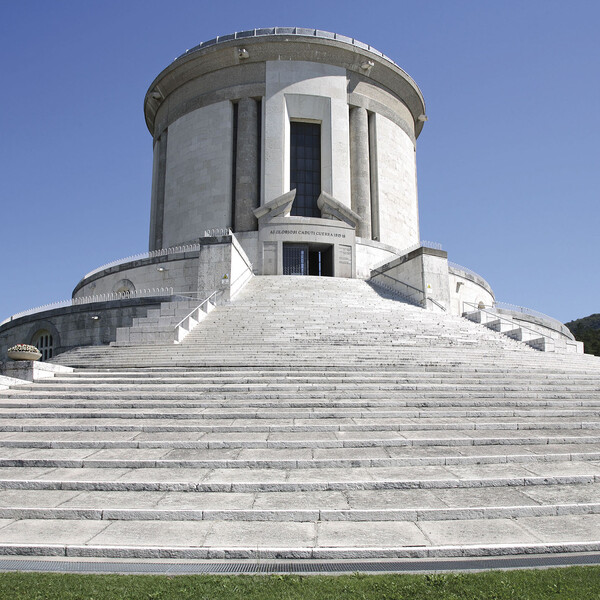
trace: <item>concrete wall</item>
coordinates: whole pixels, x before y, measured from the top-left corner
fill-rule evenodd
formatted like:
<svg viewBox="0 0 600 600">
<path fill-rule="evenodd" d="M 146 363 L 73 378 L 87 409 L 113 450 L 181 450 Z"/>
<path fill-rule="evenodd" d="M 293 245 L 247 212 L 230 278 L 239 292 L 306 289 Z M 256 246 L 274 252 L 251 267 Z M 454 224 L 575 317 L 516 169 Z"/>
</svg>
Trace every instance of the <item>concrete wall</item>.
<svg viewBox="0 0 600 600">
<path fill-rule="evenodd" d="M 370 176 L 377 178 L 377 198 L 373 200 L 373 205 L 379 208 L 379 241 L 402 249 L 419 242 L 419 232 L 415 148 L 411 139 L 400 127 L 382 115 L 376 114 L 371 121 L 374 130 L 375 147 L 371 150 L 376 154 L 371 160 L 371 165 L 374 172 Z"/>
<path fill-rule="evenodd" d="M 235 236 L 232 236 L 231 253 L 231 267 L 229 291 L 229 300 L 231 300 L 242 290 L 244 286 L 253 275 L 253 266 L 247 255 L 238 241 Z"/>
<path fill-rule="evenodd" d="M 424 247 L 420 247 L 372 271 L 371 281 L 397 291 L 404 296 L 408 301 L 434 311 L 448 311 L 450 307 L 450 301 L 448 281 L 448 275 L 447 252 Z"/>
<path fill-rule="evenodd" d="M 371 276 L 371 272 L 374 267 L 381 264 L 385 261 L 389 262 L 399 256 L 397 249 L 375 241 L 362 238 L 356 238 L 356 277 L 362 279 L 369 279 Z"/>
<path fill-rule="evenodd" d="M 229 286 L 235 282 L 235 290 L 241 287 L 249 274 L 253 273 L 253 263 L 235 236 L 221 236 L 199 240 L 201 249 L 136 260 L 113 266 L 93 274 L 79 282 L 73 293 L 74 298 L 105 294 L 114 292 L 117 285 L 124 281 L 130 281 L 136 291 L 163 288 L 172 288 L 174 294 L 192 293 L 200 297 L 207 296 L 216 290 L 228 291 L 221 297 L 226 301 L 229 297 Z M 252 232 L 245 235 L 246 245 L 256 253 L 257 233 Z"/>
<path fill-rule="evenodd" d="M 228 100 L 200 108 L 181 117 L 169 127 L 166 164 L 165 190 L 162 247 L 173 246 L 195 238 L 201 237 L 206 229 L 232 226 L 232 170 L 233 142 L 233 108 Z"/>
<path fill-rule="evenodd" d="M 450 309 L 452 314 L 461 315 L 474 309 L 470 306 L 465 306 L 465 302 L 472 303 L 476 305 L 482 303 L 484 307 L 489 307 L 493 306 L 495 299 L 492 289 L 484 279 L 476 275 L 449 265 L 449 277 Z"/>
<path fill-rule="evenodd" d="M 550 337 L 555 340 L 560 340 L 575 341 L 575 338 L 568 328 L 557 320 L 534 315 L 530 315 L 516 310 L 503 309 L 497 308 L 493 311 L 503 316 L 510 317 L 516 323 L 524 327 L 541 333 L 546 336 Z"/>
<path fill-rule="evenodd" d="M 263 119 L 264 127 L 263 148 L 262 205 L 289 191 L 289 153 L 290 149 L 289 120 L 313 120 L 321 123 L 322 190 L 330 194 L 345 205 L 350 207 L 350 164 L 346 69 L 326 64 L 300 61 L 268 61 L 266 65 L 266 93 Z"/>
<path fill-rule="evenodd" d="M 168 301 L 169 297 L 156 297 L 93 303 L 50 310 L 18 318 L 0 327 L 0 360 L 4 359 L 8 348 L 18 343 L 32 343 L 38 331 L 47 330 L 54 337 L 54 355 L 79 346 L 98 345 L 108 344 L 116 339 L 116 328 L 130 326 L 136 317 L 145 317 L 149 308 L 160 308 L 161 301 Z M 98 315 L 97 321 L 91 318 Z"/>
<path fill-rule="evenodd" d="M 172 287 L 176 293 L 195 292 L 198 286 L 198 251 L 181 254 L 157 257 L 124 263 L 97 273 L 79 283 L 72 294 L 74 298 L 110 293 L 116 291 L 115 286 L 123 279 L 130 280 L 136 290 L 142 290 Z"/>
</svg>

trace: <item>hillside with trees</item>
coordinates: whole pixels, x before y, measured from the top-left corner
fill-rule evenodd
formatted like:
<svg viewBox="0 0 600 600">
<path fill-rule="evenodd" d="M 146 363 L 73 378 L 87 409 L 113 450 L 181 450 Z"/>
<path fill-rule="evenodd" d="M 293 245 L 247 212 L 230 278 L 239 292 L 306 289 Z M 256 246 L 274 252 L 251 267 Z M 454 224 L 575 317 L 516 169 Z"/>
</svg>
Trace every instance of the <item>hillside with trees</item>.
<svg viewBox="0 0 600 600">
<path fill-rule="evenodd" d="M 574 320 L 565 324 L 573 334 L 578 341 L 583 341 L 585 352 L 596 356 L 600 356 L 600 312 L 580 319 Z"/>
</svg>

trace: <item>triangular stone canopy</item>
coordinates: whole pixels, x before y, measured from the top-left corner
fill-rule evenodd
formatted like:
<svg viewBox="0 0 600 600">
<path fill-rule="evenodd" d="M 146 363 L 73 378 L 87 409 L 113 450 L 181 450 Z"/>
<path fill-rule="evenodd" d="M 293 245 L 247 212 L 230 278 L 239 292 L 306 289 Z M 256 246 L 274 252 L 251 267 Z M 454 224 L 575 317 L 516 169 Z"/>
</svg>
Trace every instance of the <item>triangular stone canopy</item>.
<svg viewBox="0 0 600 600">
<path fill-rule="evenodd" d="M 321 218 L 342 221 L 354 228 L 359 223 L 360 219 L 359 215 L 327 193 L 322 191 L 317 202 L 318 207 L 322 214 Z M 262 226 L 276 217 L 290 217 L 292 205 L 296 195 L 296 190 L 294 189 L 253 210 L 254 214 Z"/>
</svg>

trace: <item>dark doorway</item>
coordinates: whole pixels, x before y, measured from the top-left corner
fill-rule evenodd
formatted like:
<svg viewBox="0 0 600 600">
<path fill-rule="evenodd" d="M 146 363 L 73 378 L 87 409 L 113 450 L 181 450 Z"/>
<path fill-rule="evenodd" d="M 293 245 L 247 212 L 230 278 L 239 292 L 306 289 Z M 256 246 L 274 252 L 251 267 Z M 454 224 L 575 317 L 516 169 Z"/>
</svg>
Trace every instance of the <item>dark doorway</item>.
<svg viewBox="0 0 600 600">
<path fill-rule="evenodd" d="M 283 275 L 290 275 L 333 276 L 333 246 L 320 245 L 315 247 L 307 245 L 287 244 L 283 244 Z"/>
<path fill-rule="evenodd" d="M 308 246 L 306 245 L 283 244 L 283 275 L 309 275 L 309 255 Z"/>
<path fill-rule="evenodd" d="M 333 270 L 333 245 L 328 247 L 320 252 L 321 256 L 321 275 L 331 277 L 334 275 Z"/>
<path fill-rule="evenodd" d="M 333 276 L 332 246 L 325 249 L 309 249 L 309 275 L 318 276 Z"/>
</svg>

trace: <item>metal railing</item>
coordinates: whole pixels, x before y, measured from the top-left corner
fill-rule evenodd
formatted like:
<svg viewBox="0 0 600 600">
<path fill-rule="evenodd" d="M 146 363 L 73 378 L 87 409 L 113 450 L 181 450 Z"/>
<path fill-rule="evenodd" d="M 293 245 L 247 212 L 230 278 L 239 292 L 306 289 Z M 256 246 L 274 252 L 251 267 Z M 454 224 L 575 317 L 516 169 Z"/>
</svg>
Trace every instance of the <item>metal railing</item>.
<svg viewBox="0 0 600 600">
<path fill-rule="evenodd" d="M 465 272 L 484 281 L 487 281 L 481 275 L 471 269 L 470 269 L 459 264 L 451 261 L 448 261 L 448 266 L 458 270 L 464 271 Z"/>
<path fill-rule="evenodd" d="M 232 229 L 225 227 L 223 228 L 215 228 L 209 229 L 204 231 L 204 237 L 219 237 L 232 235 Z"/>
<path fill-rule="evenodd" d="M 420 307 L 426 308 L 426 303 L 430 302 L 444 312 L 448 310 L 438 301 L 426 295 L 424 291 L 394 277 L 389 275 L 385 271 L 372 272 L 370 282 L 395 292 L 404 298 L 407 302 Z M 380 282 L 374 281 L 373 278 L 380 275 L 395 282 L 395 283 L 403 286 L 410 290 L 408 293 L 401 292 L 391 285 L 386 285 Z M 417 301 L 414 300 L 415 293 L 420 295 L 421 299 Z"/>
<path fill-rule="evenodd" d="M 222 290 L 216 290 L 206 298 L 180 321 L 174 328 L 174 339 L 175 343 L 181 342 L 185 337 L 200 321 L 200 312 L 207 314 L 212 310 L 209 306 L 215 307 L 213 299 L 217 294 L 222 293 Z"/>
<path fill-rule="evenodd" d="M 188 244 L 175 246 L 167 248 L 146 252 L 140 253 L 106 263 L 88 273 L 81 279 L 85 279 L 97 273 L 109 268 L 130 262 L 174 254 L 197 251 L 202 247 L 201 243 Z M 203 238 L 222 236 L 232 235 L 231 228 L 215 228 L 204 231 Z"/>
<path fill-rule="evenodd" d="M 558 330 L 562 330 L 566 328 L 564 324 L 556 319 L 545 314 L 541 312 L 528 308 L 504 302 L 494 302 L 494 308 L 509 310 L 513 312 L 517 312 L 522 314 L 531 316 L 536 317 L 549 322 L 556 326 Z"/>
<path fill-rule="evenodd" d="M 165 296 L 173 296 L 173 287 L 167 288 L 154 288 L 131 291 L 132 292 L 117 292 L 101 294 L 79 297 L 47 304 L 19 312 L 9 317 L 0 323 L 2 325 L 22 317 L 37 313 L 60 308 L 83 305 L 96 302 L 105 302 L 128 299 Z"/>
<path fill-rule="evenodd" d="M 541 337 L 554 343 L 554 341 L 552 337 L 539 331 L 515 322 L 509 317 L 504 316 L 494 311 L 494 307 L 484 308 L 480 308 L 478 304 L 464 301 L 462 305 L 471 307 L 475 311 L 480 311 L 492 316 L 496 320 L 509 324 L 515 329 L 522 329 L 532 333 L 535 337 L 533 339 Z M 525 343 L 528 341 L 521 340 Z"/>
<path fill-rule="evenodd" d="M 404 282 L 382 271 L 376 272 L 372 271 L 370 282 L 392 291 L 398 294 L 407 302 L 417 306 L 422 306 L 425 295 L 422 290 Z M 387 285 L 382 282 L 375 281 L 374 278 L 380 276 L 381 276 L 403 286 L 407 291 L 401 291 L 391 285 Z"/>
</svg>

